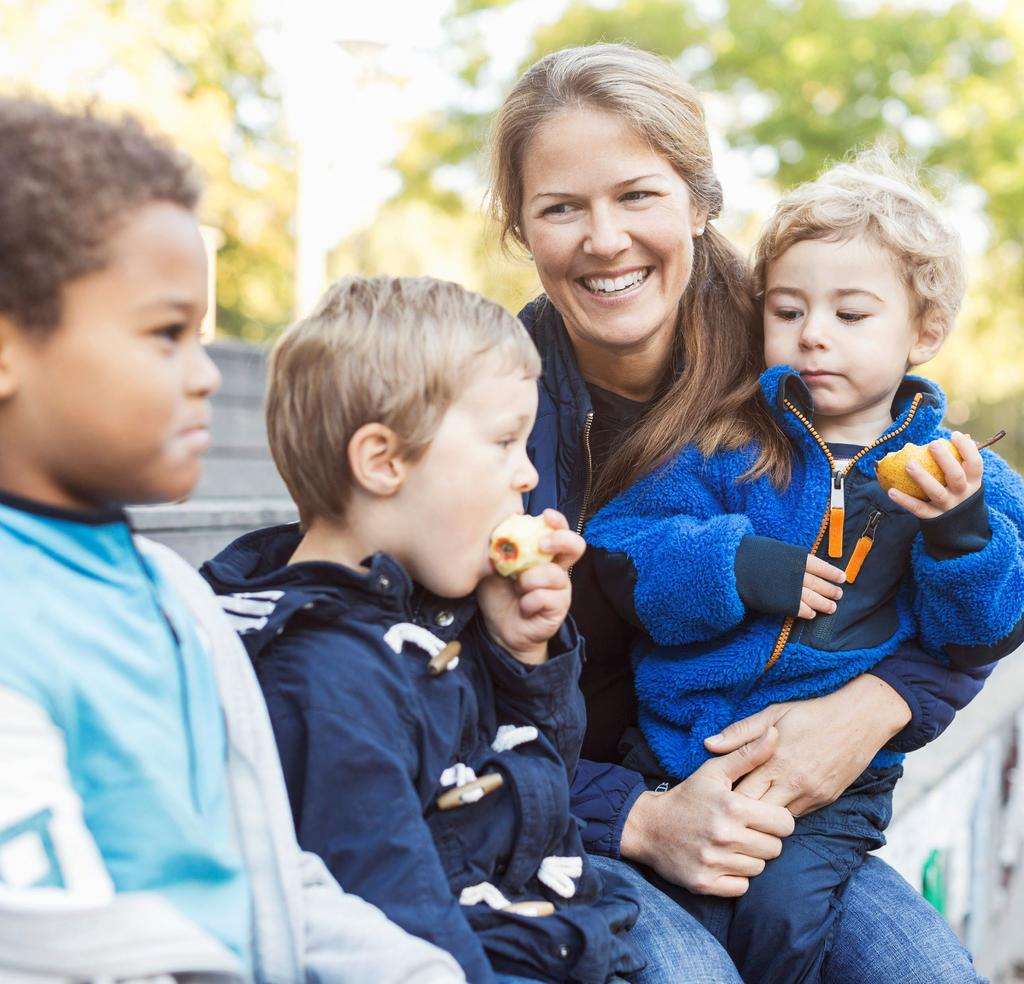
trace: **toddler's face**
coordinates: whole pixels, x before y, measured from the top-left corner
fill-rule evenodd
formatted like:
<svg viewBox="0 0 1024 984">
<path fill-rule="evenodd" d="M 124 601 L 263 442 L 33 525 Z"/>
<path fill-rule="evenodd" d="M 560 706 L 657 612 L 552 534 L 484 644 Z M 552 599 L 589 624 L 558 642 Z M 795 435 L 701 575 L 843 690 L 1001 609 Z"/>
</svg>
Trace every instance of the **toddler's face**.
<svg viewBox="0 0 1024 984">
<path fill-rule="evenodd" d="M 175 204 L 149 203 L 131 215 L 109 240 L 109 265 L 66 284 L 63 294 L 63 317 L 55 331 L 39 341 L 26 335 L 19 340 L 18 380 L 7 410 L 12 414 L 10 432 L 18 444 L 28 484 L 18 484 L 24 493 L 55 505 L 83 508 L 174 500 L 189 494 L 199 477 L 201 457 L 210 444 L 208 398 L 219 385 L 220 375 L 199 342 L 199 328 L 207 303 L 205 251 L 194 215 Z"/>
<path fill-rule="evenodd" d="M 526 453 L 526 441 L 533 424 L 537 407 L 537 381 L 521 371 L 499 372 L 480 370 L 443 417 L 439 430 L 422 458 L 412 466 L 399 494 L 404 500 L 403 516 L 409 517 L 397 555 L 415 580 L 442 597 L 461 597 L 473 591 L 481 579 L 494 572 L 488 556 L 489 536 L 496 525 L 510 513 L 522 511 L 522 495 L 537 485 L 538 475 Z"/>
<path fill-rule="evenodd" d="M 871 240 L 862 236 L 846 241 L 807 240 L 794 245 L 768 266 L 764 310 L 765 357 L 768 366 L 788 364 L 798 371 L 813 396 L 815 425 L 825 439 L 867 443 L 878 437 L 891 422 L 891 402 L 906 370 L 933 355 L 913 311 L 911 294 L 900 278 L 893 255 Z"/>
</svg>

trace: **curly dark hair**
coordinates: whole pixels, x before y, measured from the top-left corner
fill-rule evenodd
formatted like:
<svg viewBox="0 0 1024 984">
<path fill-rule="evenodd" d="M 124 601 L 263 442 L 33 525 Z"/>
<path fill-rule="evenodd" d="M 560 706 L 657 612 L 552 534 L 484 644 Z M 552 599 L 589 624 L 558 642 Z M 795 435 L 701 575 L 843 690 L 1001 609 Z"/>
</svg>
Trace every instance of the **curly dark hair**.
<svg viewBox="0 0 1024 984">
<path fill-rule="evenodd" d="M 111 237 L 132 211 L 151 202 L 166 201 L 194 211 L 200 194 L 200 184 L 190 159 L 171 145 L 149 135 L 135 118 L 127 117 L 116 121 L 99 118 L 91 109 L 64 111 L 35 98 L 0 97 L 0 310 L 27 331 L 44 335 L 60 323 L 62 287 L 72 279 L 100 269 L 108 262 L 107 247 Z"/>
</svg>

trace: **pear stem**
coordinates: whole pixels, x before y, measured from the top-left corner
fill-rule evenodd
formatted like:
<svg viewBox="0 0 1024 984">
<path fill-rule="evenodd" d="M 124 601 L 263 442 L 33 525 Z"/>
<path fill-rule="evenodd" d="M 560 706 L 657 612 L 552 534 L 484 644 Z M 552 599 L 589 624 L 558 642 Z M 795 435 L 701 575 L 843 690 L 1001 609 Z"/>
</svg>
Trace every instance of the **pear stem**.
<svg viewBox="0 0 1024 984">
<path fill-rule="evenodd" d="M 977 446 L 979 450 L 986 448 L 994 444 L 1006 436 L 1006 431 L 1002 429 L 985 441 L 978 444 Z"/>
</svg>

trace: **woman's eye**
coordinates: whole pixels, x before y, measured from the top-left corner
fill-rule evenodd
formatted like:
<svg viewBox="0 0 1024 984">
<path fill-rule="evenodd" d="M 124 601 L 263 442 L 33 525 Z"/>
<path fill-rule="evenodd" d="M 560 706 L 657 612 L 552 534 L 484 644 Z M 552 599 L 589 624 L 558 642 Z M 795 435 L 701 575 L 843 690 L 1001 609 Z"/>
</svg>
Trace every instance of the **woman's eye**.
<svg viewBox="0 0 1024 984">
<path fill-rule="evenodd" d="M 498 440 L 497 443 L 501 448 L 506 449 L 510 448 L 515 442 L 515 437 L 506 437 Z"/>
<path fill-rule="evenodd" d="M 642 201 L 654 196 L 655 193 L 647 190 L 634 190 L 626 193 L 622 196 L 622 200 L 628 202 L 637 202 Z"/>
<path fill-rule="evenodd" d="M 560 216 L 569 214 L 574 207 L 571 203 L 563 202 L 546 207 L 541 214 L 544 216 Z"/>
</svg>

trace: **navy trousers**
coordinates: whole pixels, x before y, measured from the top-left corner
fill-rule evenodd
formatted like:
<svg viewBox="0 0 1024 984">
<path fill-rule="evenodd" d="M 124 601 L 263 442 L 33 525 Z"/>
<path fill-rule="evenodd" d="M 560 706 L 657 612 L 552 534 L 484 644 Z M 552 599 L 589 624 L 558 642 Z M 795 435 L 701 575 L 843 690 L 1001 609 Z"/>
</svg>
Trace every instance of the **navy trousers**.
<svg viewBox="0 0 1024 984">
<path fill-rule="evenodd" d="M 891 819 L 892 791 L 903 770 L 900 766 L 866 770 L 833 804 L 797 819 L 794 833 L 784 840 L 781 856 L 768 862 L 762 874 L 752 879 L 747 894 L 734 900 L 698 895 L 654 877 L 659 887 L 678 901 L 723 944 L 747 984 L 815 984 L 821 982 L 835 927 L 842 910 L 842 889 L 869 852 L 885 844 L 883 832 Z"/>
</svg>

